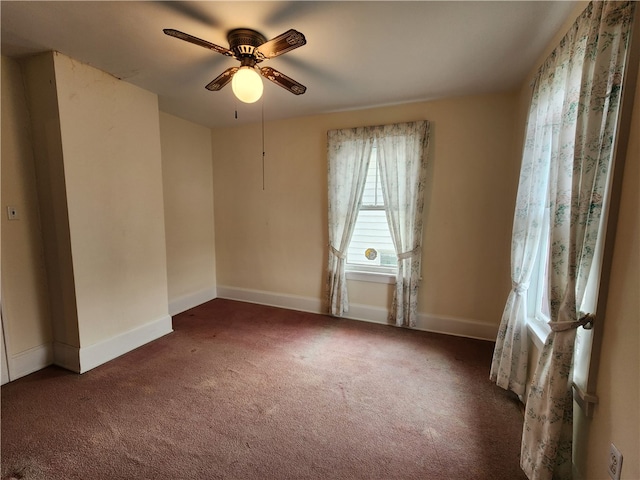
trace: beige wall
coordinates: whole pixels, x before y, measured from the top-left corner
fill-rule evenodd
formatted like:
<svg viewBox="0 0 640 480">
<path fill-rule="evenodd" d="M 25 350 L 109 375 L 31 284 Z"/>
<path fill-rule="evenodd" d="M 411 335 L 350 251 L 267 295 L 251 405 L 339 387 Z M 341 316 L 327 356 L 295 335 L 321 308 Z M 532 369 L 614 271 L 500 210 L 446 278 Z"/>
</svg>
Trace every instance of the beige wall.
<svg viewBox="0 0 640 480">
<path fill-rule="evenodd" d="M 8 261 L 3 265 L 3 298 L 10 356 L 24 356 L 36 370 L 52 361 L 52 344 L 77 350 L 114 340 L 127 345 L 126 335 L 168 315 L 168 289 L 179 310 L 215 298 L 215 264 L 210 130 L 162 113 L 161 123 L 156 96 L 59 54 L 47 53 L 18 62 L 2 57 L 3 173 L 2 204 L 18 207 L 21 220 L 8 222 L 3 214 L 2 248 Z M 61 363 L 73 369 L 76 362 L 65 359 Z M 36 363 L 29 358 L 40 347 Z M 165 232 L 164 203 L 168 206 Z M 13 378 L 25 373 L 13 370 Z M 43 214 L 38 216 L 38 197 Z"/>
<path fill-rule="evenodd" d="M 40 226 L 35 170 L 25 92 L 20 68 L 17 62 L 6 57 L 2 57 L 1 71 L 2 75 L 2 107 L 1 198 L 2 209 L 0 215 L 2 226 L 2 299 L 3 317 L 7 338 L 9 360 L 26 350 L 48 345 L 52 340 L 49 303 L 43 247 Z M 16 207 L 19 214 L 19 220 L 8 221 L 6 206 Z"/>
<path fill-rule="evenodd" d="M 444 318 L 465 319 L 493 326 L 498 325 L 509 288 L 509 245 L 518 169 L 514 129 L 517 101 L 512 93 L 459 98 L 271 122 L 265 124 L 265 190 L 262 186 L 261 125 L 212 130 L 216 232 L 217 278 L 219 288 L 228 287 L 321 300 L 324 295 L 327 235 L 327 197 L 326 132 L 331 129 L 428 119 L 432 126 L 428 190 L 426 196 L 423 249 L 423 281 L 419 299 L 419 312 Z M 388 309 L 390 298 L 388 285 L 349 281 L 351 303 Z"/>
<path fill-rule="evenodd" d="M 67 210 L 67 205 L 60 126 L 53 54 L 42 54 L 21 61 L 29 112 L 31 132 L 31 143 L 36 167 L 37 193 L 40 210 L 41 231 L 46 239 L 44 246 L 54 341 L 64 345 L 79 347 L 78 325 Z"/>
<path fill-rule="evenodd" d="M 87 347 L 167 316 L 168 309 L 159 118 L 157 96 L 63 55 L 54 53 L 54 59 L 63 152 L 71 245 L 81 348 Z"/>
<path fill-rule="evenodd" d="M 13 201 L 20 210 L 21 220 L 8 223 L 2 239 L 5 258 L 12 257 L 14 261 L 3 264 L 3 302 L 7 307 L 5 322 L 10 325 L 9 351 L 34 370 L 52 362 L 83 372 L 172 330 L 168 312 L 167 277 L 159 116 L 157 96 L 60 54 L 50 52 L 20 61 L 25 88 L 16 62 L 3 58 L 3 135 L 12 140 L 3 145 L 2 167 L 9 186 L 2 189 L 3 203 Z M 13 379 L 23 373 L 12 371 Z"/>
<path fill-rule="evenodd" d="M 174 314 L 215 297 L 215 288 L 216 278 L 213 201 L 213 182 L 210 129 L 184 120 L 165 113 L 160 113 L 160 121 L 167 259 L 167 272 L 170 312 Z"/>
<path fill-rule="evenodd" d="M 3 264 L 3 305 L 10 357 L 21 359 L 12 369 L 12 379 L 56 362 L 71 369 L 85 370 L 79 363 L 90 364 L 89 368 L 170 330 L 169 293 L 176 312 L 215 298 L 215 258 L 213 212 L 213 196 L 210 129 L 159 112 L 156 96 L 60 54 L 48 53 L 16 61 L 2 57 L 2 205 L 2 250 L 7 261 Z M 6 205 L 16 206 L 21 220 L 7 222 Z"/>
</svg>

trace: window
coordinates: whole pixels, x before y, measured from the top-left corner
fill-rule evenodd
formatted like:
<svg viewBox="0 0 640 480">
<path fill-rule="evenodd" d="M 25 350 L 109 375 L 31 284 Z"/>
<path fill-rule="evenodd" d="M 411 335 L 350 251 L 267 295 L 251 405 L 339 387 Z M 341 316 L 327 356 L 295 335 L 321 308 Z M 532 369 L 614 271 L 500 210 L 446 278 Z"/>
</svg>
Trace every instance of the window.
<svg viewBox="0 0 640 480">
<path fill-rule="evenodd" d="M 347 261 L 346 270 L 352 272 L 365 272 L 389 274 L 394 274 L 397 270 L 397 257 L 389 228 L 384 201 L 380 176 L 380 169 L 377 159 L 377 149 L 375 145 L 372 149 L 361 206 L 358 213 L 353 235 L 347 251 Z"/>
<path fill-rule="evenodd" d="M 429 122 L 424 121 L 333 130 L 327 131 L 328 185 L 328 229 L 327 300 L 329 313 L 339 317 L 348 311 L 347 272 L 349 278 L 388 283 L 396 282 L 389 318 L 400 326 L 415 326 L 417 317 L 417 295 L 420 281 L 422 246 L 422 228 L 427 159 L 425 154 L 429 139 Z M 357 222 L 359 231 L 354 238 Z"/>
</svg>

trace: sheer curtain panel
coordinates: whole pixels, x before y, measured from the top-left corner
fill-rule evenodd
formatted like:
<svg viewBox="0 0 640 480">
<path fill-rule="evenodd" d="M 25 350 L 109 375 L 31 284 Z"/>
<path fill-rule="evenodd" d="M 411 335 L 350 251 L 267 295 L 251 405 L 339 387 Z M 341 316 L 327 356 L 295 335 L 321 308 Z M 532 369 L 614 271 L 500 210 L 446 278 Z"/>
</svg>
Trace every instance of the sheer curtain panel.
<svg viewBox="0 0 640 480">
<path fill-rule="evenodd" d="M 425 121 L 381 126 L 375 129 L 383 193 L 389 226 L 398 259 L 395 289 L 389 317 L 397 326 L 416 326 L 418 290 L 421 277 L 422 232 L 428 144 L 429 140 L 429 123 Z"/>
<path fill-rule="evenodd" d="M 327 275 L 327 300 L 330 315 L 342 316 L 349 308 L 345 269 L 347 249 L 352 236 L 361 202 L 374 139 L 371 129 L 367 127 L 350 129 L 332 130 L 327 133 L 328 147 L 328 215 L 329 245 Z"/>
<path fill-rule="evenodd" d="M 533 96 L 526 134 L 527 142 L 524 149 L 513 224 L 511 248 L 511 273 L 512 289 L 509 294 L 499 328 L 491 366 L 490 377 L 498 386 L 514 392 L 522 399 L 524 399 L 528 363 L 527 314 L 527 294 L 541 238 L 547 192 L 548 175 L 550 162 L 551 128 L 545 128 L 553 123 L 553 117 L 560 115 L 553 99 L 551 90 L 545 89 Z"/>
</svg>

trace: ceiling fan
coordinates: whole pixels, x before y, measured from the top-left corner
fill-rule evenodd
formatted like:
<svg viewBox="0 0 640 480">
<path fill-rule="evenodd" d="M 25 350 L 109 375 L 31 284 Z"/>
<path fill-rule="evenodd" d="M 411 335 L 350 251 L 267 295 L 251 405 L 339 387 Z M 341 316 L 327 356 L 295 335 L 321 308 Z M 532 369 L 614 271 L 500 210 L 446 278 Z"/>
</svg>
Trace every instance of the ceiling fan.
<svg viewBox="0 0 640 480">
<path fill-rule="evenodd" d="M 268 41 L 263 35 L 252 29 L 240 28 L 229 31 L 227 38 L 229 43 L 228 49 L 174 29 L 163 29 L 165 34 L 209 49 L 226 56 L 230 56 L 240 61 L 240 66 L 230 67 L 209 83 L 205 88 L 211 91 L 219 91 L 231 81 L 234 93 L 239 100 L 248 103 L 252 103 L 258 100 L 262 94 L 263 87 L 260 75 L 268 79 L 277 85 L 296 95 L 305 94 L 306 87 L 293 79 L 270 67 L 257 67 L 258 63 L 281 55 L 306 44 L 305 36 L 301 33 L 292 29 Z"/>
</svg>

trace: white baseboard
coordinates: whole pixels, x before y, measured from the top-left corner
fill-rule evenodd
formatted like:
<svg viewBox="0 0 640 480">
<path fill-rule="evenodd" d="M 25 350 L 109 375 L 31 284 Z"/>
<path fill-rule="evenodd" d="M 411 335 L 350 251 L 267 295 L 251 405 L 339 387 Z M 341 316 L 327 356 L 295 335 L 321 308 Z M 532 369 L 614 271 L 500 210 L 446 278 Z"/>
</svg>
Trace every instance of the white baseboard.
<svg viewBox="0 0 640 480">
<path fill-rule="evenodd" d="M 223 286 L 218 286 L 217 289 L 218 298 L 222 298 L 278 307 L 292 310 L 322 314 L 322 302 L 318 299 L 287 294 L 282 294 L 271 292 Z"/>
<path fill-rule="evenodd" d="M 498 330 L 498 325 L 494 325 L 483 323 L 473 320 L 447 316 L 418 313 L 416 325 L 413 329 L 423 331 L 484 340 L 495 341 Z M 345 318 L 382 324 L 392 325 L 388 320 L 388 309 L 357 304 L 351 304 L 349 308 L 349 312 L 345 314 Z"/>
<path fill-rule="evenodd" d="M 327 314 L 322 308 L 322 300 L 314 298 L 224 286 L 217 286 L 218 298 L 222 298 L 278 307 L 287 309 L 322 314 Z M 486 340 L 495 341 L 498 330 L 498 325 L 488 324 L 473 320 L 454 317 L 419 313 L 415 329 L 430 332 Z M 344 318 L 388 325 L 388 309 L 359 304 L 351 304 L 348 313 L 345 314 Z"/>
<path fill-rule="evenodd" d="M 177 298 L 170 300 L 169 305 L 169 314 L 173 316 L 178 314 L 216 298 L 217 296 L 216 287 L 205 289 L 197 292 L 181 296 Z"/>
<path fill-rule="evenodd" d="M 161 318 L 93 345 L 86 347 L 80 348 L 79 355 L 79 373 L 84 373 L 94 368 L 118 357 L 154 340 L 172 332 L 172 322 L 171 317 L 167 315 Z"/>
<path fill-rule="evenodd" d="M 494 342 L 497 336 L 499 325 L 480 322 L 476 320 L 446 316 L 426 314 L 419 313 L 416 328 L 420 330 L 450 335 L 491 341 Z"/>
<path fill-rule="evenodd" d="M 173 331 L 170 315 L 88 347 L 79 348 L 59 343 L 41 345 L 11 356 L 9 360 L 10 381 L 12 381 L 54 364 L 78 373 L 83 373 L 105 363 Z M 263 291 L 221 286 L 217 287 L 217 297 L 313 313 L 324 314 L 321 299 Z M 498 326 L 467 319 L 419 313 L 415 329 L 437 333 L 494 341 L 497 334 Z M 345 318 L 381 324 L 387 324 L 388 309 L 352 303 Z M 172 312 L 182 311 L 210 300 L 216 297 L 210 289 L 177 299 Z"/>
<path fill-rule="evenodd" d="M 344 314 L 344 318 L 369 322 L 372 323 L 385 324 L 390 325 L 388 318 L 389 310 L 379 307 L 374 307 L 367 305 L 350 303 L 349 307 L 349 311 Z"/>
<path fill-rule="evenodd" d="M 80 348 L 57 342 L 41 345 L 13 355 L 8 359 L 10 380 L 13 381 L 42 369 L 53 364 L 77 373 L 83 373 L 165 335 L 173 331 L 171 317 L 165 316 L 157 320 L 88 347 Z"/>
<path fill-rule="evenodd" d="M 8 361 L 10 381 L 12 381 L 35 372 L 52 364 L 53 362 L 53 349 L 51 343 L 41 345 L 37 346 L 9 357 Z"/>
</svg>

